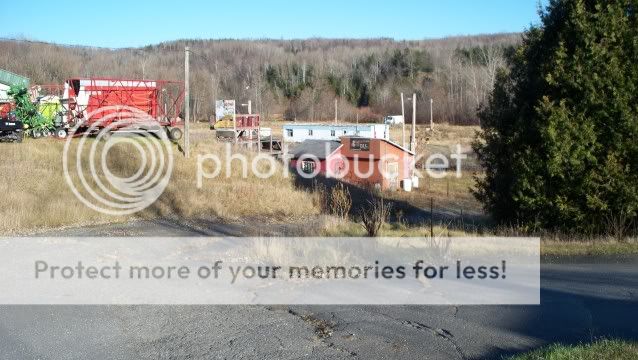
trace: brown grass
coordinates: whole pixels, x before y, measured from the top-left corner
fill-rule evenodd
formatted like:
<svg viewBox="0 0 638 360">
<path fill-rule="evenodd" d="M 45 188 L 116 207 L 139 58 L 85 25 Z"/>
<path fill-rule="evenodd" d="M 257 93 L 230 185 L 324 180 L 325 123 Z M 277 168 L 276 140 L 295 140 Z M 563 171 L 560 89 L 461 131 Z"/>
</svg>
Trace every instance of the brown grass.
<svg viewBox="0 0 638 360">
<path fill-rule="evenodd" d="M 541 254 L 548 256 L 594 256 L 633 255 L 638 255 L 638 241 L 630 239 L 622 242 L 620 242 L 612 238 L 600 238 L 602 239 L 588 240 L 567 241 L 561 240 L 547 240 L 543 239 L 541 242 Z"/>
<path fill-rule="evenodd" d="M 582 239 L 549 237 L 541 235 L 540 254 L 551 258 L 582 256 L 638 256 L 638 239 L 631 239 L 621 242 L 610 237 L 606 238 L 602 237 L 588 240 Z M 360 223 L 336 218 L 324 222 L 324 227 L 321 231 L 321 235 L 329 236 L 363 237 L 367 234 Z M 390 237 L 430 237 L 430 228 L 426 225 L 413 226 L 397 223 L 385 223 L 380 230 L 377 236 Z M 440 223 L 433 225 L 434 236 L 439 238 L 452 237 L 512 236 L 524 236 L 524 234 L 504 234 L 493 229 L 479 233 L 469 230 L 454 229 Z"/>
<path fill-rule="evenodd" d="M 214 153 L 223 153 L 221 144 L 205 138 L 194 141 L 191 158 L 186 160 L 174 145 L 173 154 L 175 162 L 174 171 L 169 184 L 163 195 L 146 210 L 133 216 L 113 216 L 102 214 L 87 207 L 75 198 L 64 179 L 62 165 L 63 141 L 51 139 L 27 139 L 21 144 L 0 144 L 0 191 L 3 195 L 3 203 L 0 209 L 0 234 L 28 233 L 44 229 L 124 221 L 137 218 L 176 217 L 190 218 L 199 217 L 217 217 L 234 220 L 250 217 L 262 217 L 274 220 L 284 220 L 318 214 L 319 210 L 312 194 L 295 189 L 291 179 L 284 179 L 279 170 L 271 179 L 260 179 L 251 175 L 247 178 L 242 178 L 239 169 L 234 167 L 230 177 L 221 176 L 215 179 L 205 179 L 201 189 L 196 188 L 196 170 L 197 154 Z M 117 165 L 113 171 L 119 175 L 131 175 L 140 163 L 136 152 L 126 148 L 131 145 L 119 144 L 109 152 L 108 163 Z M 86 171 L 89 165 L 85 160 L 81 165 Z M 73 140 L 72 152 L 77 145 L 77 140 Z M 247 153 L 251 159 L 254 154 Z"/>
</svg>

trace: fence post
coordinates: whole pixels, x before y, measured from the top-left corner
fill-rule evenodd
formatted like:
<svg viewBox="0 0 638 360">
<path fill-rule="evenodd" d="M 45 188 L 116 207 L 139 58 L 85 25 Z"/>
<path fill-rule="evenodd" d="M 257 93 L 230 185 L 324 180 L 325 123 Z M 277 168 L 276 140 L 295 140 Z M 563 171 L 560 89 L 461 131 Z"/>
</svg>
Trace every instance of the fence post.
<svg viewBox="0 0 638 360">
<path fill-rule="evenodd" d="M 434 238 L 433 221 L 433 199 L 431 196 L 430 201 L 430 235 L 432 239 Z"/>
<path fill-rule="evenodd" d="M 185 158 L 189 158 L 190 152 L 190 93 L 189 70 L 189 55 L 190 51 L 189 47 L 185 47 L 185 121 L 184 125 L 185 129 L 184 140 L 184 148 Z"/>
</svg>

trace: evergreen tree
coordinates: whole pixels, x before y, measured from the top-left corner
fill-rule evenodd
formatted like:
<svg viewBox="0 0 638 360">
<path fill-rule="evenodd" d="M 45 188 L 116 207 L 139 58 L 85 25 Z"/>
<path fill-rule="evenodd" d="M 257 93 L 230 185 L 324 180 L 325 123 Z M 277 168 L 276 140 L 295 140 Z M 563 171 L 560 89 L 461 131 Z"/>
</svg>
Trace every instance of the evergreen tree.
<svg viewBox="0 0 638 360">
<path fill-rule="evenodd" d="M 541 16 L 541 25 L 528 30 L 521 45 L 511 57 L 511 69 L 500 73 L 489 102 L 479 113 L 483 129 L 474 145 L 475 150 L 486 169 L 486 176 L 477 180 L 476 196 L 497 221 L 512 225 L 522 225 L 530 229 L 546 228 L 585 232 L 601 233 L 613 228 L 615 235 L 622 236 L 636 219 L 638 207 L 638 25 L 637 18 L 638 0 L 552 0 Z"/>
</svg>

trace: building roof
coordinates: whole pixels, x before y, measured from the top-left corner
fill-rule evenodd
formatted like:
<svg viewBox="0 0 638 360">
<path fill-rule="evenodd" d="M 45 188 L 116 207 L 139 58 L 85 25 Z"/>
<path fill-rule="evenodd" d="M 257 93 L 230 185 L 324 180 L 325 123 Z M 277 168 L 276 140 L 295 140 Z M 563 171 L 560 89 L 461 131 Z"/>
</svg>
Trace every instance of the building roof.
<svg viewBox="0 0 638 360">
<path fill-rule="evenodd" d="M 15 85 L 20 85 L 25 87 L 29 87 L 29 79 L 23 76 L 21 76 L 6 70 L 0 69 L 0 83 L 8 86 Z"/>
<path fill-rule="evenodd" d="M 335 152 L 341 145 L 340 141 L 318 140 L 305 140 L 293 149 L 292 150 L 292 159 L 297 159 L 305 155 L 314 156 L 321 160 L 325 159 L 331 154 Z"/>
<path fill-rule="evenodd" d="M 392 141 L 384 139 L 380 139 L 408 153 L 412 155 L 415 155 L 415 152 L 404 147 Z"/>
<path fill-rule="evenodd" d="M 364 128 L 374 126 L 387 126 L 386 124 L 368 123 L 353 124 L 351 123 L 329 124 L 312 123 L 297 123 L 293 124 L 287 124 L 283 125 L 284 128 L 289 127 L 300 127 L 307 128 L 311 127 L 320 128 L 355 128 L 359 127 Z"/>
</svg>

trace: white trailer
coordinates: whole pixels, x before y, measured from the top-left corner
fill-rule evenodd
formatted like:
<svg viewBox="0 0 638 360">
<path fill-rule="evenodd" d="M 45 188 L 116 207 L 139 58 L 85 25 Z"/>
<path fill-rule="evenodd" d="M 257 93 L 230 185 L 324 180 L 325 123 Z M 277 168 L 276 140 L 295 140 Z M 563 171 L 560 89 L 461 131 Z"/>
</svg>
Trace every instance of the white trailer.
<svg viewBox="0 0 638 360">
<path fill-rule="evenodd" d="M 384 124 L 391 125 L 395 125 L 404 124 L 404 117 L 401 115 L 389 115 L 384 118 Z"/>
<path fill-rule="evenodd" d="M 333 140 L 337 141 L 344 136 L 357 136 L 389 140 L 389 126 L 385 124 L 318 124 L 289 124 L 283 126 L 283 138 L 284 142 L 293 142 L 298 143 L 307 140 Z"/>
</svg>

